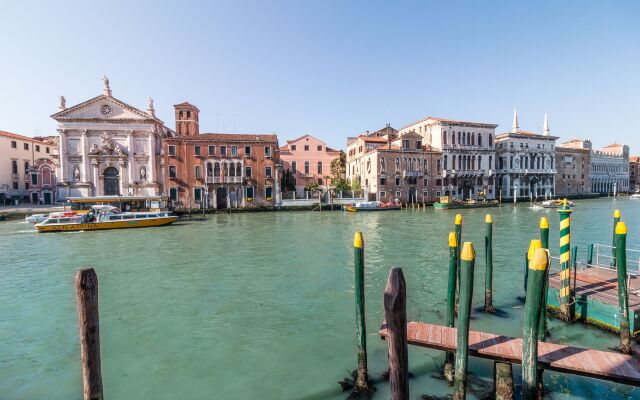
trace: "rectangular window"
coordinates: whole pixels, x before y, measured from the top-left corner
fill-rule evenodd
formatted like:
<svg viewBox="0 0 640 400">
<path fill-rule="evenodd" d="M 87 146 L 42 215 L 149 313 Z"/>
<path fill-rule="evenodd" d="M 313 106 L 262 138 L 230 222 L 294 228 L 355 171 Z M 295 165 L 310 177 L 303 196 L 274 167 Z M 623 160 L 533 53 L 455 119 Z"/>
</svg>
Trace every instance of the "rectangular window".
<svg viewBox="0 0 640 400">
<path fill-rule="evenodd" d="M 265 194 L 266 200 L 271 200 L 272 198 L 272 191 L 273 193 L 272 187 L 268 186 L 266 187 L 265 188 Z"/>
<path fill-rule="evenodd" d="M 13 174 L 17 174 L 18 172 L 18 165 L 16 160 L 13 160 L 12 163 L 12 172 Z"/>
<path fill-rule="evenodd" d="M 403 149 L 409 149 L 409 140 L 407 139 L 403 139 L 402 144 Z"/>
<path fill-rule="evenodd" d="M 29 150 L 29 145 L 28 143 L 24 143 L 24 150 Z"/>
<path fill-rule="evenodd" d="M 201 154 L 201 146 L 194 146 L 194 153 L 196 156 L 200 156 Z"/>
<path fill-rule="evenodd" d="M 252 200 L 254 196 L 254 188 L 252 187 L 246 187 L 246 196 L 247 200 Z"/>
<path fill-rule="evenodd" d="M 245 155 L 246 157 L 250 157 L 251 155 L 251 146 L 245 146 L 245 151 L 244 149 Z"/>
<path fill-rule="evenodd" d="M 425 187 L 428 186 L 428 179 L 425 178 L 423 184 Z"/>
<path fill-rule="evenodd" d="M 401 196 L 401 192 L 400 191 L 396 191 L 395 193 L 395 197 L 398 198 L 402 197 Z"/>
<path fill-rule="evenodd" d="M 209 145 L 208 148 L 208 154 L 211 156 L 215 155 L 215 146 L 213 145 Z"/>
<path fill-rule="evenodd" d="M 305 151 L 309 151 L 309 145 L 305 145 L 304 148 Z"/>
<path fill-rule="evenodd" d="M 168 148 L 168 155 L 174 157 L 176 156 L 176 146 L 174 145 L 169 145 Z"/>
<path fill-rule="evenodd" d="M 386 197 L 386 192 L 382 191 L 380 193 L 380 197 L 382 198 Z"/>
<path fill-rule="evenodd" d="M 295 151 L 297 147 L 296 145 L 292 145 L 290 146 L 291 150 L 291 151 Z"/>
<path fill-rule="evenodd" d="M 265 175 L 268 179 L 269 178 L 272 176 L 272 167 L 268 166 L 266 167 L 265 168 Z"/>
<path fill-rule="evenodd" d="M 400 177 L 395 177 L 395 185 L 398 186 L 400 185 Z"/>
<path fill-rule="evenodd" d="M 46 153 L 50 153 L 50 148 L 48 147 L 46 147 Z"/>
<path fill-rule="evenodd" d="M 264 148 L 265 157 L 267 157 L 267 158 L 271 157 L 271 148 L 272 147 L 268 146 Z"/>
<path fill-rule="evenodd" d="M 169 178 L 172 179 L 176 179 L 177 175 L 177 170 L 176 166 L 172 165 L 173 166 L 169 166 Z"/>
<path fill-rule="evenodd" d="M 28 190 L 29 188 L 29 182 L 25 182 L 25 189 Z"/>
<path fill-rule="evenodd" d="M 202 166 L 201 166 L 197 165 L 199 166 L 195 166 L 195 178 L 197 179 L 201 179 L 202 177 Z"/>
<path fill-rule="evenodd" d="M 13 182 L 13 189 L 18 189 L 18 182 Z"/>
<path fill-rule="evenodd" d="M 419 150 L 423 147 L 422 146 L 421 140 L 416 140 L 416 149 Z"/>
<path fill-rule="evenodd" d="M 322 151 L 322 146 L 320 145 L 317 146 L 317 151 Z"/>
<path fill-rule="evenodd" d="M 35 150 L 36 152 L 40 152 L 40 147 L 39 145 L 35 145 Z"/>
<path fill-rule="evenodd" d="M 226 146 L 220 146 L 220 152 L 221 156 L 226 156 Z"/>
<path fill-rule="evenodd" d="M 13 149 L 17 148 L 17 142 L 15 141 L 11 141 L 11 148 L 15 148 Z"/>
<path fill-rule="evenodd" d="M 194 201 L 196 202 L 200 202 L 202 199 L 202 188 L 194 188 Z"/>
<path fill-rule="evenodd" d="M 170 188 L 170 200 L 174 202 L 178 201 L 178 189 L 176 188 Z"/>
<path fill-rule="evenodd" d="M 245 168 L 245 175 L 247 178 L 251 178 L 252 176 L 252 167 L 248 166 L 246 167 Z"/>
<path fill-rule="evenodd" d="M 233 145 L 235 146 L 231 146 L 231 155 L 233 156 L 237 156 L 238 152 L 238 150 L 237 146 Z"/>
<path fill-rule="evenodd" d="M 380 185 L 382 186 L 386 185 L 386 178 L 381 177 L 380 180 Z"/>
<path fill-rule="evenodd" d="M 38 183 L 38 178 L 37 174 L 31 174 L 31 181 L 32 185 L 36 186 Z"/>
</svg>

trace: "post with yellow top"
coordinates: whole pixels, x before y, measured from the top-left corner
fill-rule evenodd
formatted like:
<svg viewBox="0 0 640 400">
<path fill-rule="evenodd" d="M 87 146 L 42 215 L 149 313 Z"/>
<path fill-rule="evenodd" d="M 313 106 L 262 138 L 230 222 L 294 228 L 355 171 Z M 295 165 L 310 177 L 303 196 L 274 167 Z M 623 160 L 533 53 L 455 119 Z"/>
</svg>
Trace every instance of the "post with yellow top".
<svg viewBox="0 0 640 400">
<path fill-rule="evenodd" d="M 529 264 L 534 254 L 537 249 L 541 248 L 541 241 L 535 239 L 530 241 L 530 245 L 526 255 L 525 256 L 525 274 L 524 283 L 525 297 L 528 285 Z"/>
<path fill-rule="evenodd" d="M 546 341 L 547 326 L 547 322 L 546 317 L 548 294 L 549 278 L 549 269 L 547 269 L 544 280 L 544 286 L 542 298 L 542 305 L 540 321 L 539 328 L 539 341 Z M 547 217 L 542 217 L 540 221 L 540 234 L 541 248 L 549 251 L 549 225 Z"/>
<path fill-rule="evenodd" d="M 465 242 L 461 254 L 460 279 L 460 287 L 459 312 L 455 364 L 454 387 L 453 400 L 461 400 L 466 398 L 466 381 L 468 357 L 469 331 L 469 326 L 471 307 L 473 292 L 473 282 L 475 262 L 475 252 L 472 242 Z"/>
<path fill-rule="evenodd" d="M 484 311 L 492 313 L 496 311 L 492 303 L 492 288 L 493 266 L 492 248 L 493 246 L 492 234 L 493 228 L 493 217 L 488 213 L 485 218 L 485 294 L 485 302 Z"/>
<path fill-rule="evenodd" d="M 558 209 L 560 216 L 560 294 L 559 298 L 561 318 L 567 321 L 571 321 L 573 314 L 574 304 L 571 297 L 570 282 L 571 275 L 570 254 L 570 216 L 573 210 L 568 206 L 566 198 L 562 204 Z"/>
<path fill-rule="evenodd" d="M 529 278 L 527 284 L 527 288 L 523 326 L 522 380 L 522 399 L 527 400 L 534 400 L 540 398 L 542 393 L 539 393 L 537 360 L 538 356 L 538 336 L 541 313 L 542 298 L 544 286 L 544 280 L 547 273 L 548 265 L 549 260 L 547 250 L 537 247 L 534 252 L 529 263 Z"/>
<path fill-rule="evenodd" d="M 458 213 L 455 217 L 454 231 L 456 236 L 457 250 L 457 262 L 456 266 L 457 270 L 457 282 L 456 293 L 459 297 L 460 273 L 460 257 L 462 248 L 461 244 L 462 244 L 461 240 L 462 236 L 462 215 Z"/>
<path fill-rule="evenodd" d="M 612 236 L 612 250 L 610 266 L 616 266 L 616 260 L 617 254 L 616 250 L 617 236 L 616 230 L 618 222 L 620 221 L 620 210 L 615 210 L 614 213 L 613 223 Z"/>
<path fill-rule="evenodd" d="M 620 324 L 620 351 L 626 354 L 630 354 L 631 350 L 631 346 L 629 322 L 627 283 L 626 254 L 626 244 L 627 228 L 624 222 L 618 222 L 616 226 L 616 250 L 617 272 Z"/>
<path fill-rule="evenodd" d="M 355 386 L 355 393 L 369 393 L 368 382 L 367 353 L 366 338 L 365 305 L 364 265 L 364 242 L 362 232 L 356 232 L 354 239 L 354 260 L 355 282 L 355 303 L 356 325 L 356 341 L 358 365 Z"/>
<path fill-rule="evenodd" d="M 448 240 L 449 252 L 448 278 L 447 297 L 447 326 L 453 328 L 455 323 L 456 292 L 457 282 L 457 268 L 458 258 L 457 241 L 455 232 L 450 232 Z M 447 382 L 453 382 L 454 378 L 454 353 L 448 351 L 445 355 L 444 375 Z"/>
</svg>

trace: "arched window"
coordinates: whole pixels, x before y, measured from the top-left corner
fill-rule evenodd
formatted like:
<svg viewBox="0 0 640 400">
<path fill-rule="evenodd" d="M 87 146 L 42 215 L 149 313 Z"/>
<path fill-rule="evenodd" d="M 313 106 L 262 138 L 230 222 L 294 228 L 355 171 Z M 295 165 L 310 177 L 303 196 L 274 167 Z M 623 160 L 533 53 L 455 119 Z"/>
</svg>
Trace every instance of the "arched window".
<svg viewBox="0 0 640 400">
<path fill-rule="evenodd" d="M 305 161 L 304 166 L 304 172 L 305 174 L 309 174 L 310 172 L 310 166 L 309 161 Z"/>
<path fill-rule="evenodd" d="M 446 155 L 444 155 L 444 168 L 445 170 L 448 169 L 448 156 Z"/>
<path fill-rule="evenodd" d="M 475 145 L 475 133 L 472 133 L 471 136 L 471 145 Z"/>
<path fill-rule="evenodd" d="M 236 166 L 236 176 L 241 177 L 242 175 L 242 167 L 241 163 L 237 163 Z"/>
<path fill-rule="evenodd" d="M 400 159 L 397 157 L 396 156 L 395 163 L 395 171 L 396 173 L 399 172 L 400 168 Z"/>
<path fill-rule="evenodd" d="M 428 160 L 426 159 L 424 159 L 423 166 L 423 171 L 425 175 L 428 173 Z"/>
<path fill-rule="evenodd" d="M 235 163 L 230 163 L 229 166 L 229 176 L 235 176 Z"/>
<path fill-rule="evenodd" d="M 439 173 L 441 169 L 441 163 L 440 159 L 437 159 L 436 164 L 437 168 L 437 172 Z"/>
<path fill-rule="evenodd" d="M 296 161 L 292 161 L 291 164 L 291 171 L 294 175 L 297 171 L 297 165 Z"/>
<path fill-rule="evenodd" d="M 384 173 L 386 172 L 386 168 L 385 161 L 384 157 L 381 157 L 380 160 L 380 164 L 381 172 Z"/>
<path fill-rule="evenodd" d="M 212 177 L 213 175 L 213 168 L 212 163 L 207 163 L 207 177 Z"/>
<path fill-rule="evenodd" d="M 452 158 L 452 169 L 455 170 L 456 168 L 456 158 L 454 155 Z"/>
<path fill-rule="evenodd" d="M 478 133 L 477 142 L 478 142 L 478 146 L 482 146 L 482 134 L 480 133 Z"/>
<path fill-rule="evenodd" d="M 183 111 L 179 111 L 179 117 L 180 119 L 183 118 Z"/>
<path fill-rule="evenodd" d="M 447 133 L 445 130 L 443 133 L 443 144 L 446 145 L 447 143 Z"/>
<path fill-rule="evenodd" d="M 477 169 L 482 169 L 482 156 L 478 156 L 478 162 Z"/>
<path fill-rule="evenodd" d="M 492 145 L 492 135 L 491 133 L 489 134 L 488 143 L 489 147 L 493 146 Z"/>
<path fill-rule="evenodd" d="M 214 177 L 219 177 L 220 175 L 220 164 L 216 162 L 214 165 Z"/>
<path fill-rule="evenodd" d="M 319 161 L 317 164 L 317 172 L 318 174 L 322 174 L 323 173 L 322 168 L 323 170 L 323 166 L 322 162 Z M 370 164 L 370 161 L 369 162 Z"/>
<path fill-rule="evenodd" d="M 452 136 L 451 137 L 452 141 L 452 145 L 455 145 L 456 143 L 456 141 L 455 132 L 452 132 Z"/>
<path fill-rule="evenodd" d="M 187 118 L 190 118 L 191 117 L 191 113 L 192 112 L 188 111 L 187 111 L 186 115 L 187 113 Z"/>
<path fill-rule="evenodd" d="M 24 163 L 24 169 L 25 173 L 28 172 L 29 166 L 29 164 L 26 160 Z"/>
<path fill-rule="evenodd" d="M 51 169 L 47 167 L 43 167 L 41 171 L 41 179 L 42 185 L 52 185 L 51 174 Z"/>
<path fill-rule="evenodd" d="M 366 163 L 366 167 L 367 173 L 370 173 L 371 171 L 371 161 L 369 158 Z M 321 167 L 321 163 L 319 163 L 320 169 Z"/>
</svg>

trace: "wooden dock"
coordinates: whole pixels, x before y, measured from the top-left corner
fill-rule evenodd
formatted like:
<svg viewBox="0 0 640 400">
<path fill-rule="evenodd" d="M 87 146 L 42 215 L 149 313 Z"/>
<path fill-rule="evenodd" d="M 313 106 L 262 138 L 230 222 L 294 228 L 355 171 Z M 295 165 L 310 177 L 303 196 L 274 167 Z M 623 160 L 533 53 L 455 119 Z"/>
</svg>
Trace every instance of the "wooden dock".
<svg viewBox="0 0 640 400">
<path fill-rule="evenodd" d="M 580 297 L 584 296 L 604 303 L 613 305 L 617 307 L 618 303 L 617 276 L 617 271 L 614 269 L 609 269 L 592 267 L 580 270 L 575 274 L 575 297 L 579 299 Z M 640 311 L 640 277 L 633 276 L 630 280 L 629 285 L 629 309 L 632 311 Z M 549 275 L 549 287 L 560 290 L 560 277 L 558 271 L 552 271 Z M 571 287 L 573 290 L 574 281 L 573 275 L 571 278 Z"/>
<path fill-rule="evenodd" d="M 575 347 L 544 342 L 539 342 L 538 365 L 544 369 L 636 386 L 640 386 L 640 362 L 631 356 L 610 352 Z M 469 355 L 476 357 L 512 363 L 521 363 L 522 357 L 522 339 L 475 331 L 469 331 Z M 407 334 L 408 344 L 428 348 L 452 352 L 456 350 L 457 329 L 443 326 L 418 322 L 408 322 L 407 327 Z M 382 338 L 387 338 L 386 324 L 383 324 L 379 332 Z"/>
</svg>

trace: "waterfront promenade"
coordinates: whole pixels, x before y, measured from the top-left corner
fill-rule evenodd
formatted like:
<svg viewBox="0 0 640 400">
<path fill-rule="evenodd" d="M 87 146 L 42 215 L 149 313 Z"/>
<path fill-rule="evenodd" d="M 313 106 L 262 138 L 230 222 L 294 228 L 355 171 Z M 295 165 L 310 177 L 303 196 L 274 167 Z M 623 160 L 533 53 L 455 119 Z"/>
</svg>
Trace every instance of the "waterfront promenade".
<svg viewBox="0 0 640 400">
<path fill-rule="evenodd" d="M 1 344 L 0 398 L 78 398 L 81 391 L 79 350 L 73 279 L 76 269 L 91 264 L 99 274 L 103 378 L 107 398 L 217 398 L 344 399 L 336 382 L 356 367 L 353 334 L 353 232 L 362 230 L 367 244 L 366 295 L 370 373 L 375 379 L 386 369 L 387 345 L 379 340 L 375 329 L 381 320 L 381 299 L 390 265 L 401 266 L 407 279 L 409 319 L 444 323 L 447 270 L 447 233 L 452 229 L 455 212 L 437 212 L 429 209 L 381 213 L 294 212 L 216 215 L 159 229 L 37 235 L 30 225 L 14 221 L 0 223 L 0 251 L 7 256 L 0 270 L 0 335 L 8 339 Z M 471 329 L 520 337 L 523 271 L 522 259 L 531 238 L 537 238 L 539 217 L 550 218 L 552 254 L 557 255 L 558 213 L 554 210 L 533 211 L 523 204 L 498 208 L 461 211 L 464 217 L 463 240 L 482 244 L 485 213 L 494 214 L 494 303 L 506 316 L 473 314 Z M 611 242 L 611 214 L 619 208 L 629 228 L 628 248 L 640 248 L 640 207 L 628 198 L 604 199 L 577 201 L 572 223 L 572 243 L 578 246 L 580 259 L 585 258 L 587 242 Z M 639 394 L 633 388 L 549 372 L 545 374 L 545 385 L 556 393 L 570 392 L 577 398 L 625 398 Z M 411 348 L 412 393 L 439 394 L 451 393 L 445 382 L 433 378 L 443 360 L 442 352 Z M 580 324 L 566 325 L 554 320 L 550 325 L 552 342 L 603 349 L 617 345 L 618 337 Z M 491 384 L 492 362 L 470 359 L 476 390 Z M 376 398 L 389 398 L 386 383 L 379 383 Z M 478 263 L 475 286 L 483 286 L 482 262 Z M 474 308 L 482 304 L 482 290 L 475 291 Z"/>
</svg>

